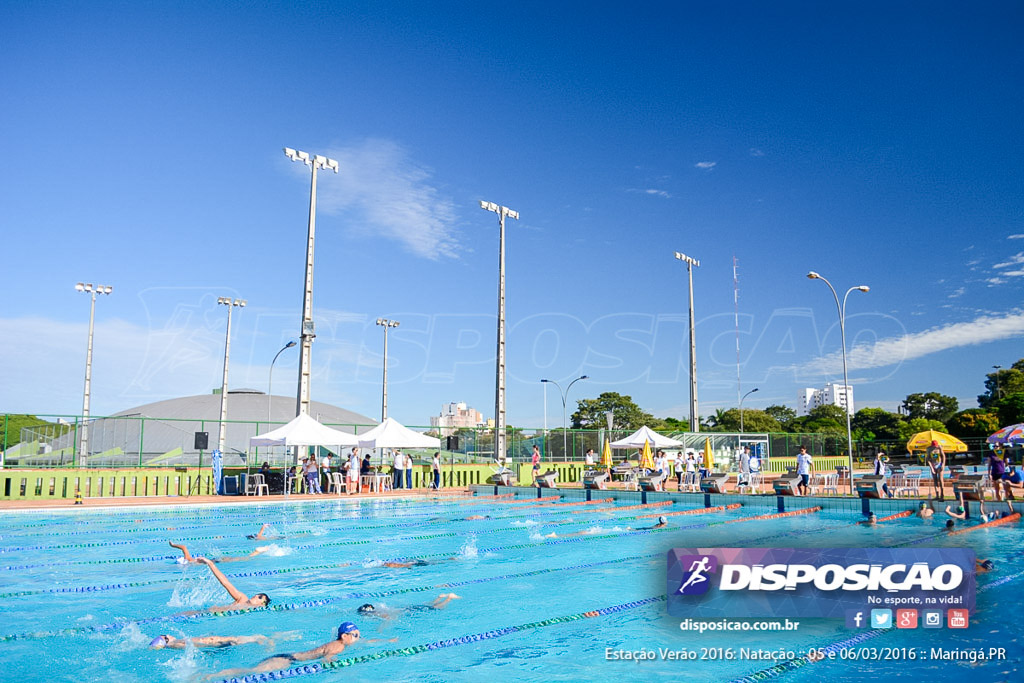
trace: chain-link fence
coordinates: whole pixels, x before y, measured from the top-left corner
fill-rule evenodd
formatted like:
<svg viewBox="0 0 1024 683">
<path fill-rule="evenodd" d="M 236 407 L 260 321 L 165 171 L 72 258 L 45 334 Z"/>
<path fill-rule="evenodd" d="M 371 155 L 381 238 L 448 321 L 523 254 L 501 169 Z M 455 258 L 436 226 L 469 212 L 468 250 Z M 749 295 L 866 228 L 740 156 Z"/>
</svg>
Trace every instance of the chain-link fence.
<svg viewBox="0 0 1024 683">
<path fill-rule="evenodd" d="M 215 420 L 160 418 L 137 415 L 92 418 L 87 423 L 77 416 L 37 416 L 42 423 L 18 428 L 10 415 L 3 415 L 2 467 L 38 468 L 73 467 L 155 467 L 208 465 L 219 440 L 219 422 Z M 704 450 L 710 446 L 715 462 L 724 467 L 733 466 L 738 452 L 745 444 L 762 457 L 794 457 L 804 445 L 813 456 L 835 457 L 847 455 L 846 434 L 761 434 L 668 432 L 663 434 L 684 444 L 681 449 Z M 565 462 L 583 461 L 588 448 L 600 459 L 605 441 L 615 442 L 629 435 L 633 430 L 616 429 L 580 430 L 507 428 L 507 462 L 528 462 L 534 445 L 539 447 L 544 461 Z M 281 426 L 282 422 L 254 421 L 225 421 L 224 466 L 259 466 L 265 461 L 275 468 L 293 462 L 294 455 L 282 447 L 249 448 L 249 438 Z M 495 460 L 493 427 L 446 429 L 440 439 L 445 463 L 489 463 Z M 867 462 L 882 448 L 897 462 L 916 459 L 906 453 L 905 441 L 854 441 L 854 459 Z M 953 461 L 978 464 L 988 451 L 984 438 L 966 439 L 968 454 L 950 454 Z M 359 435 L 375 425 L 324 423 L 328 426 Z M 614 462 L 637 457 L 635 449 L 615 449 Z M 413 452 L 417 460 L 427 459 L 432 453 Z M 374 455 L 375 465 L 385 462 L 384 453 Z M 449 448 L 446 436 L 455 436 L 458 443 Z M 430 427 L 411 426 L 415 430 L 430 433 Z M 330 452 L 320 448 L 320 456 Z"/>
</svg>

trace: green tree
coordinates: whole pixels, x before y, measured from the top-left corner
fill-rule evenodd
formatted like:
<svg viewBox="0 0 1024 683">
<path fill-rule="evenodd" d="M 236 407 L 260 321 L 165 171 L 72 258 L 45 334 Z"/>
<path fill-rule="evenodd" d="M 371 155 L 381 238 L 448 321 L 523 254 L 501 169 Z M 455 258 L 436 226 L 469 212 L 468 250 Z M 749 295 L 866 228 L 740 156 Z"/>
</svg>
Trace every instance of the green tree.
<svg viewBox="0 0 1024 683">
<path fill-rule="evenodd" d="M 723 424 L 724 417 L 727 411 L 725 408 L 716 408 L 714 415 L 708 416 L 706 419 L 711 431 L 735 431 L 726 428 Z"/>
<path fill-rule="evenodd" d="M 987 437 L 1000 428 L 1000 421 L 996 412 L 978 408 L 962 410 L 946 422 L 947 428 L 950 434 L 959 438 L 978 437 Z"/>
<path fill-rule="evenodd" d="M 904 440 L 908 440 L 915 434 L 930 430 L 941 431 L 945 432 L 946 428 L 944 424 L 936 420 L 931 420 L 924 418 L 913 418 L 904 422 L 900 429 L 899 439 Z"/>
<path fill-rule="evenodd" d="M 986 375 L 985 387 L 987 392 L 978 396 L 978 405 L 983 408 L 993 408 L 995 402 L 1001 398 L 1024 392 L 1024 358 L 1016 362 L 1008 369 L 1000 369 Z"/>
<path fill-rule="evenodd" d="M 765 413 L 776 420 L 780 424 L 782 431 L 791 431 L 790 426 L 797 418 L 797 414 L 795 410 L 786 406 L 780 405 L 769 405 L 764 410 Z"/>
<path fill-rule="evenodd" d="M 633 430 L 655 421 L 652 415 L 643 411 L 628 395 L 621 395 L 616 392 L 604 392 L 595 399 L 582 399 L 577 401 L 577 410 L 571 416 L 573 428 L 596 429 L 606 425 L 605 413 L 610 410 L 614 415 L 614 428 L 619 429 L 629 429 Z"/>
<path fill-rule="evenodd" d="M 904 421 L 902 416 L 885 410 L 881 408 L 873 408 L 869 407 L 858 410 L 851 420 L 851 427 L 858 439 L 891 440 L 900 438 L 900 427 Z"/>
<path fill-rule="evenodd" d="M 689 421 L 686 419 L 679 419 L 671 417 L 661 418 L 655 418 L 655 424 L 650 425 L 652 429 L 675 432 L 686 432 L 690 431 L 689 426 Z"/>
<path fill-rule="evenodd" d="M 936 391 L 926 393 L 916 393 L 908 395 L 902 405 L 902 406 L 909 419 L 920 418 L 944 422 L 955 414 L 960 409 L 956 398 L 940 394 Z"/>
<path fill-rule="evenodd" d="M 1019 423 L 1024 423 L 1024 392 L 1006 395 L 992 404 L 998 415 L 1000 426 L 1006 426 Z"/>
<path fill-rule="evenodd" d="M 846 434 L 846 413 L 843 408 L 833 405 L 821 405 L 811 410 L 808 415 L 802 420 L 801 428 L 808 433 L 821 433 L 830 434 L 841 433 Z"/>
<path fill-rule="evenodd" d="M 744 408 L 743 413 L 743 432 L 781 432 L 782 428 L 776 419 L 762 410 Z M 740 413 L 738 408 L 731 408 L 716 416 L 716 431 L 738 432 L 740 428 Z"/>
</svg>

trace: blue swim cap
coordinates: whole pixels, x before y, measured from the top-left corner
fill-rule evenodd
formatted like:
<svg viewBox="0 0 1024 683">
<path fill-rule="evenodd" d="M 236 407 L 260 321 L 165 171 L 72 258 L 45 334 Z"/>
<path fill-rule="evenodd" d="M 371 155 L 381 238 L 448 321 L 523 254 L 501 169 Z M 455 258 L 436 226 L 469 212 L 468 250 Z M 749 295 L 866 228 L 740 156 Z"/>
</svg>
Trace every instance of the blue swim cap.
<svg viewBox="0 0 1024 683">
<path fill-rule="evenodd" d="M 346 621 L 341 624 L 338 628 L 338 640 L 345 634 L 350 633 L 354 631 L 358 631 L 358 627 L 352 622 Z"/>
</svg>

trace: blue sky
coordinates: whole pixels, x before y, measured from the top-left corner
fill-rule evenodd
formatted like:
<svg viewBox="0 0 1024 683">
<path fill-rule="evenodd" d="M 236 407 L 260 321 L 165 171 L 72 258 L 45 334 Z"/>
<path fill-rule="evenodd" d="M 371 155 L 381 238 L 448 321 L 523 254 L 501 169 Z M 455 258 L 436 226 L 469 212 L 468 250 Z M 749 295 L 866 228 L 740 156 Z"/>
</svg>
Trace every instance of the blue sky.
<svg viewBox="0 0 1024 683">
<path fill-rule="evenodd" d="M 659 416 L 688 414 L 686 271 L 674 250 L 700 258 L 694 277 L 700 413 L 737 405 L 732 258 L 738 259 L 742 388 L 760 388 L 744 405 L 795 404 L 798 388 L 842 379 L 836 306 L 827 287 L 804 276 L 816 269 L 840 289 L 866 283 L 872 291 L 849 298 L 847 330 L 856 405 L 893 408 L 910 392 L 939 390 L 972 407 L 988 370 L 1024 357 L 1024 224 L 1022 102 L 1024 8 L 1017 2 L 931 3 L 926 14 L 914 3 L 673 3 L 608 7 L 577 3 L 262 3 L 9 3 L 0 9 L 0 123 L 6 150 L 0 166 L 0 222 L 5 245 L 5 303 L 0 312 L 0 409 L 15 412 L 80 413 L 89 301 L 72 287 L 79 280 L 115 286 L 97 305 L 92 414 L 219 388 L 226 312 L 217 296 L 244 296 L 250 305 L 234 318 L 230 386 L 266 390 L 269 362 L 300 327 L 309 171 L 282 155 L 283 145 L 336 158 L 342 172 L 319 176 L 312 397 L 379 417 L 382 334 L 376 317 L 400 319 L 389 340 L 389 414 L 408 424 L 426 424 L 445 402 L 463 400 L 492 417 L 498 244 L 496 215 L 479 210 L 481 198 L 521 212 L 507 230 L 508 423 L 542 425 L 542 376 L 565 382 L 585 373 L 569 400 L 618 390 Z M 275 365 L 274 393 L 294 393 L 298 353 L 292 348 Z M 560 403 L 552 388 L 548 394 L 549 424 L 560 423 Z"/>
</svg>

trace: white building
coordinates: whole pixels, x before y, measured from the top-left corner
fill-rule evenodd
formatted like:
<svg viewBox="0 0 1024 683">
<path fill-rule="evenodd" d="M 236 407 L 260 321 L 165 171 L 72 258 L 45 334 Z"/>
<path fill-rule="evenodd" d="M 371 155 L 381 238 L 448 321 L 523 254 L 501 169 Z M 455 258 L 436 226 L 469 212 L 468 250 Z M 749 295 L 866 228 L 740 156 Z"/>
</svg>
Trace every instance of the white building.
<svg viewBox="0 0 1024 683">
<path fill-rule="evenodd" d="M 808 415 L 811 410 L 822 405 L 835 405 L 843 408 L 852 416 L 855 412 L 852 386 L 830 383 L 825 385 L 822 389 L 806 388 L 801 391 L 799 396 L 797 413 L 801 416 Z"/>
<path fill-rule="evenodd" d="M 472 428 L 484 426 L 485 422 L 481 412 L 468 407 L 465 402 L 453 403 L 443 405 L 440 416 L 431 416 L 430 421 L 431 426 L 439 436 L 447 436 L 453 434 L 458 428 Z"/>
</svg>

